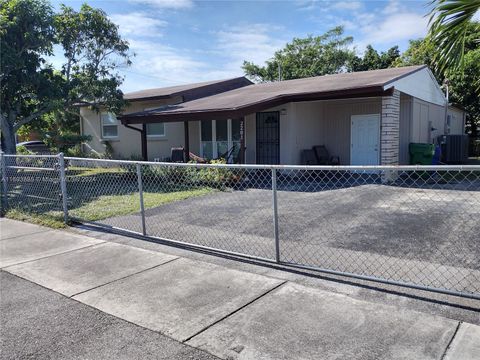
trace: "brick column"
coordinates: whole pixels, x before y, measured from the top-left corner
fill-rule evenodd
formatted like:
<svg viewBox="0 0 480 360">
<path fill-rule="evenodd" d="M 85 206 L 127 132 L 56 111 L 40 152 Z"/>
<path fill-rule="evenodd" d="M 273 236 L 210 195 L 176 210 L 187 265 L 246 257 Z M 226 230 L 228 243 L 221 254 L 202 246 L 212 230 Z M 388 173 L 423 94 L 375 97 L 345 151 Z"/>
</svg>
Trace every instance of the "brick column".
<svg viewBox="0 0 480 360">
<path fill-rule="evenodd" d="M 400 144 L 399 135 L 400 125 L 399 127 L 400 117 L 400 93 L 398 90 L 394 90 L 393 96 L 388 96 L 382 97 L 381 133 L 380 139 L 381 141 L 381 165 L 399 165 L 399 150 Z"/>
</svg>

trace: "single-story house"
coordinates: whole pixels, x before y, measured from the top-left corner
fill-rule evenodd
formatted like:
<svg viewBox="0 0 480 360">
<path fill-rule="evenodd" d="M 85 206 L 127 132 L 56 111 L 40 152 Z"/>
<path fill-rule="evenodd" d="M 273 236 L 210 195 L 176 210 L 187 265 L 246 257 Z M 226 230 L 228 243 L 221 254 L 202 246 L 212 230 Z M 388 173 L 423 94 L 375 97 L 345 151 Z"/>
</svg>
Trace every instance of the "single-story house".
<svg viewBox="0 0 480 360">
<path fill-rule="evenodd" d="M 209 84 L 217 89 L 189 98 L 165 88 L 168 97 L 136 98 L 136 93 L 126 95 L 132 103 L 125 113 L 116 118 L 112 115 L 95 113 L 85 108 L 81 109 L 83 133 L 94 136 L 91 146 L 96 150 L 103 139 L 111 141 L 114 150 L 123 155 L 142 152 L 151 160 L 169 157 L 171 147 L 184 147 L 188 156 L 190 152 L 206 158 L 228 157 L 230 161 L 255 164 L 300 164 L 302 151 L 316 145 L 324 145 L 331 155 L 339 158 L 341 164 L 364 165 L 389 164 L 407 164 L 409 160 L 408 147 L 410 142 L 431 143 L 442 134 L 464 134 L 464 111 L 446 105 L 446 97 L 427 66 L 406 67 L 330 75 L 268 83 L 252 84 L 245 78 L 232 79 L 230 88 L 220 81 Z M 198 84 L 184 85 L 184 91 L 192 92 Z M 139 93 L 161 93 L 162 88 Z M 108 126 L 117 126 L 115 131 Z"/>
<path fill-rule="evenodd" d="M 101 111 L 97 112 L 85 106 L 80 108 L 80 127 L 82 135 L 90 135 L 92 139 L 84 147 L 84 152 L 104 153 L 108 142 L 113 149 L 115 157 L 120 158 L 143 157 L 152 160 L 157 159 L 162 160 L 170 155 L 171 148 L 177 146 L 183 146 L 184 140 L 184 122 L 175 122 L 146 124 L 145 134 L 147 146 L 148 154 L 142 154 L 142 142 L 139 132 L 143 128 L 136 126 L 137 130 L 121 125 L 115 114 Z M 187 102 L 252 84 L 253 83 L 244 77 L 230 79 L 144 90 L 123 94 L 128 103 L 125 113 L 136 112 L 152 109 L 156 109 L 162 106 Z"/>
</svg>

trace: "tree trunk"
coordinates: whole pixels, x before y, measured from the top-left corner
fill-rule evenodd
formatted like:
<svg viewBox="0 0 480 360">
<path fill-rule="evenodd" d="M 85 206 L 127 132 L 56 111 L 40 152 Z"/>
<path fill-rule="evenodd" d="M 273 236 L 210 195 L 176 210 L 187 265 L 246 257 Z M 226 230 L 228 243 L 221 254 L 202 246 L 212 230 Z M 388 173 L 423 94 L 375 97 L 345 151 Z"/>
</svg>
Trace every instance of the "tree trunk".
<svg viewBox="0 0 480 360">
<path fill-rule="evenodd" d="M 4 153 L 9 154 L 16 154 L 16 144 L 15 133 L 13 123 L 14 117 L 10 116 L 8 120 L 4 115 L 0 115 L 1 125 L 1 148 Z"/>
</svg>

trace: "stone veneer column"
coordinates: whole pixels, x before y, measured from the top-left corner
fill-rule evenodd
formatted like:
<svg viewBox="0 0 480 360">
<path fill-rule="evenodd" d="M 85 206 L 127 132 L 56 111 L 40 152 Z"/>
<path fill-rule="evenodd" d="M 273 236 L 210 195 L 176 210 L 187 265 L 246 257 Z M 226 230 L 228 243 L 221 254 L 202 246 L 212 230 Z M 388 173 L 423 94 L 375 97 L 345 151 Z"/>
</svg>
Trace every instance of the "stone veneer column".
<svg viewBox="0 0 480 360">
<path fill-rule="evenodd" d="M 394 90 L 393 95 L 382 97 L 381 131 L 380 139 L 381 143 L 380 152 L 381 150 L 381 165 L 398 165 L 399 161 L 400 139 L 399 135 L 400 125 L 400 93 L 398 90 Z"/>
</svg>

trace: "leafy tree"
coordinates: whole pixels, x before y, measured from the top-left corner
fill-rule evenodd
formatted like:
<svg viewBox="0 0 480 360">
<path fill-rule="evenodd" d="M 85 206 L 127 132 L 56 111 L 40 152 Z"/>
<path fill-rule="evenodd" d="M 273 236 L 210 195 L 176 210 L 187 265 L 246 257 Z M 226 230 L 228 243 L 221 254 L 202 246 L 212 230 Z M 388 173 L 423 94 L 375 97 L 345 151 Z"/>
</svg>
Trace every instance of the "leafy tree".
<svg viewBox="0 0 480 360">
<path fill-rule="evenodd" d="M 41 118 L 21 127 L 17 133 L 21 135 L 28 135 L 33 132 L 38 133 L 50 149 L 56 152 L 62 152 L 67 155 L 74 156 L 78 155 L 81 151 L 80 145 L 85 142 L 91 140 L 91 135 L 80 135 L 80 117 L 79 108 L 75 108 L 67 111 L 63 110 L 57 110 L 43 115 Z"/>
<path fill-rule="evenodd" d="M 409 41 L 409 47 L 394 61 L 393 65 L 397 67 L 401 66 L 420 65 L 424 64 L 429 66 L 429 68 L 433 69 L 433 57 L 436 51 L 435 46 L 428 37 L 426 38 L 422 38 Z"/>
<path fill-rule="evenodd" d="M 343 27 L 337 27 L 320 36 L 309 36 L 303 39 L 295 38 L 282 49 L 276 52 L 271 60 L 268 60 L 264 66 L 260 66 L 244 60 L 242 68 L 247 76 L 252 79 L 258 81 L 271 81 L 278 80 L 280 67 L 282 80 L 300 78 L 330 74 L 347 71 L 354 56 L 354 51 L 347 48 L 353 41 L 353 37 L 343 37 Z"/>
<path fill-rule="evenodd" d="M 395 66 L 404 66 L 426 64 L 432 69 L 439 83 L 443 83 L 443 80 L 447 77 L 449 81 L 450 98 L 451 102 L 461 105 L 465 109 L 467 114 L 466 123 L 467 132 L 474 136 L 478 136 L 480 124 L 480 92 L 477 84 L 480 83 L 480 48 L 477 47 L 476 39 L 480 37 L 480 24 L 477 22 L 470 22 L 467 26 L 464 47 L 465 51 L 463 68 L 455 67 L 442 70 L 435 66 L 435 56 L 437 49 L 435 42 L 429 37 L 423 39 L 411 40 L 408 48 L 395 63 Z"/>
<path fill-rule="evenodd" d="M 120 37 L 117 26 L 111 22 L 103 11 L 84 4 L 78 12 L 69 7 L 62 5 L 59 13 L 55 14 L 50 4 L 44 0 L 0 0 L 0 11 L 1 69 L 0 73 L 1 103 L 0 116 L 2 132 L 2 150 L 8 153 L 15 153 L 15 133 L 23 126 L 39 120 L 44 115 L 56 111 L 60 114 L 71 110 L 80 104 L 90 105 L 95 108 L 103 106 L 112 111 L 120 111 L 124 105 L 122 94 L 118 88 L 122 80 L 115 71 L 119 66 L 130 64 L 127 42 Z M 61 68 L 56 70 L 46 62 L 46 57 L 53 54 L 53 47 L 56 43 L 62 47 L 65 60 Z"/>
<path fill-rule="evenodd" d="M 480 83 L 480 49 L 467 52 L 464 56 L 464 62 L 463 69 L 458 69 L 455 71 L 450 72 L 449 77 L 448 75 L 452 95 L 451 98 L 453 102 L 462 105 L 465 109 L 467 114 L 466 121 L 466 130 L 472 137 L 476 137 L 480 136 L 480 91 L 477 85 Z"/>
<path fill-rule="evenodd" d="M 352 71 L 365 71 L 369 70 L 382 69 L 392 67 L 395 62 L 400 56 L 400 52 L 397 45 L 384 52 L 379 53 L 369 44 L 366 49 L 362 58 L 356 56 L 352 63 Z"/>
<path fill-rule="evenodd" d="M 434 6 L 430 14 L 430 24 L 429 35 L 437 49 L 434 55 L 434 62 L 437 70 L 445 72 L 451 71 L 462 70 L 465 65 L 466 43 L 471 22 L 476 12 L 480 10 L 480 0 L 432 0 Z M 480 37 L 476 37 L 477 43 L 477 48 Z"/>
</svg>

